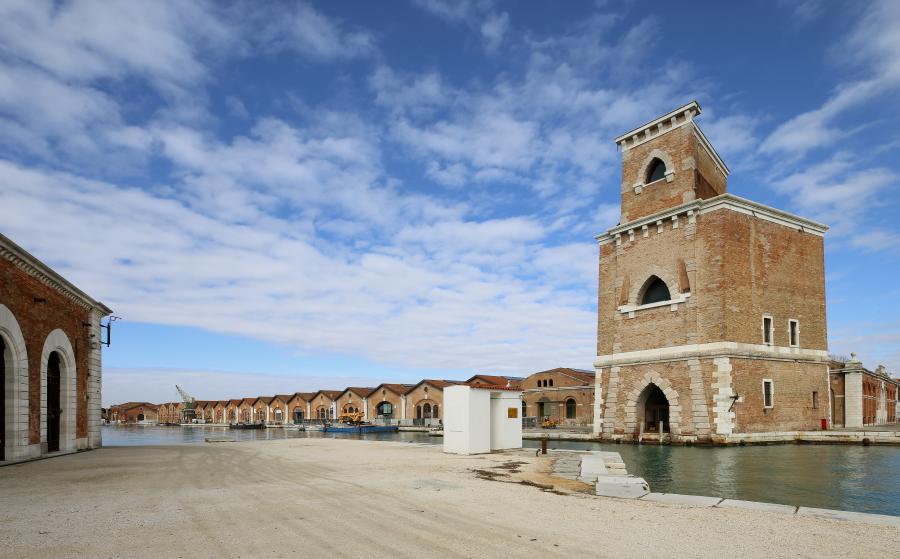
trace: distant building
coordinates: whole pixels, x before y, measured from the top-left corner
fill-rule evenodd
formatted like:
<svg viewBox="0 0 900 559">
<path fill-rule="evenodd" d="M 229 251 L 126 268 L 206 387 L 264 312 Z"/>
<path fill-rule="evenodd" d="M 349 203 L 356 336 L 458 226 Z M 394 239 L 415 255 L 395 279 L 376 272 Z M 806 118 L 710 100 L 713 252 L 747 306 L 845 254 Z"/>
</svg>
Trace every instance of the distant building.
<svg viewBox="0 0 900 559">
<path fill-rule="evenodd" d="M 595 361 L 597 406 L 593 430 L 605 439 L 665 438 L 674 442 L 708 441 L 733 442 L 747 434 L 817 429 L 829 415 L 825 293 L 824 236 L 827 226 L 725 192 L 729 170 L 694 120 L 701 108 L 693 101 L 615 139 L 622 152 L 621 223 L 599 236 L 600 262 L 597 357 Z"/>
<path fill-rule="evenodd" d="M 110 422 L 124 424 L 155 424 L 159 422 L 159 409 L 161 406 L 147 402 L 130 402 L 122 404 L 116 405 L 110 407 Z"/>
<path fill-rule="evenodd" d="M 851 359 L 845 362 L 832 361 L 829 369 L 831 408 L 831 422 L 834 427 L 857 428 L 898 423 L 900 415 L 900 380 L 889 376 L 881 365 L 874 372 L 867 369 L 856 358 L 856 354 L 851 354 Z"/>
<path fill-rule="evenodd" d="M 27 460 L 60 452 L 101 447 L 101 319 L 111 313 L 110 309 L 81 290 L 6 237 L 0 234 L 0 375 L 0 462 Z"/>
<path fill-rule="evenodd" d="M 378 420 L 385 422 L 398 423 L 393 420 L 401 420 L 406 419 L 405 414 L 405 394 L 414 386 L 409 384 L 383 383 L 378 386 L 367 395 L 368 413 L 369 420 Z"/>
<path fill-rule="evenodd" d="M 525 379 L 522 377 L 504 376 L 480 374 L 475 374 L 463 383 L 473 386 L 497 386 L 511 388 L 519 388 L 521 383 Z"/>
<path fill-rule="evenodd" d="M 523 391 L 522 416 L 526 418 L 535 418 L 535 423 L 539 425 L 544 419 L 549 419 L 561 425 L 578 426 L 588 426 L 593 424 L 593 416 L 595 381 L 595 372 L 568 368 L 556 368 L 535 373 L 521 381 L 520 387 Z"/>
</svg>

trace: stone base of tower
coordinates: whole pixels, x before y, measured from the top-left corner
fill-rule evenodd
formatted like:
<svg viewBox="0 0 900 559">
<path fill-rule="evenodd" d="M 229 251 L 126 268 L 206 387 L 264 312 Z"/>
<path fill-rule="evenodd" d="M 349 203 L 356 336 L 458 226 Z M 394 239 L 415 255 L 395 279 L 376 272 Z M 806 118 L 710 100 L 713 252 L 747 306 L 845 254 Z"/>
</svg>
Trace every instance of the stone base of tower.
<svg viewBox="0 0 900 559">
<path fill-rule="evenodd" d="M 784 433 L 820 429 L 822 419 L 830 418 L 827 363 L 819 352 L 801 352 L 793 348 L 749 347 L 737 352 L 718 352 L 713 348 L 693 346 L 694 350 L 681 350 L 677 358 L 665 358 L 666 349 L 652 352 L 657 357 L 623 354 L 597 357 L 596 382 L 597 407 L 594 428 L 595 435 L 605 440 L 631 441 L 644 440 L 679 444 L 700 443 L 731 444 L 746 439 L 758 439 L 761 433 Z M 771 356 L 792 351 L 794 359 Z"/>
</svg>

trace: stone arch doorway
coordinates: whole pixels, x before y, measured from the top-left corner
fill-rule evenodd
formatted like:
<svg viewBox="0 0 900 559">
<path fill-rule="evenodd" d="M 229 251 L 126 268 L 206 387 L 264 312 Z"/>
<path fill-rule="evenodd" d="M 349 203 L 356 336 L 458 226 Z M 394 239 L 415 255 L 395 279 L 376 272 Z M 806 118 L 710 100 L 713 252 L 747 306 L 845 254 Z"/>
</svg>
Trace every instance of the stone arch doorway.
<svg viewBox="0 0 900 559">
<path fill-rule="evenodd" d="M 75 450 L 76 445 L 76 436 L 75 429 L 77 412 L 76 387 L 77 374 L 73 349 L 68 337 L 61 329 L 56 329 L 49 334 L 45 342 L 41 359 L 41 386 L 45 388 L 41 394 L 41 436 L 47 452 Z"/>
<path fill-rule="evenodd" d="M 669 402 L 662 390 L 656 385 L 652 383 L 643 390 L 638 400 L 638 418 L 643 421 L 644 425 L 643 431 L 651 433 L 666 433 L 670 432 L 669 408 Z"/>
<path fill-rule="evenodd" d="M 60 451 L 60 431 L 62 415 L 61 398 L 61 370 L 59 353 L 55 351 L 49 355 L 47 370 L 47 388 L 46 429 L 47 453 Z M 137 417 L 140 422 L 143 418 L 143 413 Z"/>
<path fill-rule="evenodd" d="M 667 412 L 668 416 L 663 425 L 663 431 L 670 433 L 675 436 L 681 436 L 681 411 L 679 395 L 668 380 L 662 377 L 654 371 L 650 371 L 633 385 L 633 389 L 626 394 L 625 403 L 625 432 L 637 437 L 643 432 L 647 432 L 647 422 L 648 402 L 650 408 L 654 408 L 656 415 L 650 418 L 654 420 L 661 414 Z M 660 428 L 656 422 L 654 433 Z M 656 391 L 660 391 L 662 395 L 662 400 Z"/>
<path fill-rule="evenodd" d="M 24 338 L 17 321 L 11 311 L 4 305 L 0 303 L 0 416 L 0 461 L 16 459 L 39 455 L 39 448 L 29 447 L 28 432 L 29 388 L 28 363 Z"/>
</svg>

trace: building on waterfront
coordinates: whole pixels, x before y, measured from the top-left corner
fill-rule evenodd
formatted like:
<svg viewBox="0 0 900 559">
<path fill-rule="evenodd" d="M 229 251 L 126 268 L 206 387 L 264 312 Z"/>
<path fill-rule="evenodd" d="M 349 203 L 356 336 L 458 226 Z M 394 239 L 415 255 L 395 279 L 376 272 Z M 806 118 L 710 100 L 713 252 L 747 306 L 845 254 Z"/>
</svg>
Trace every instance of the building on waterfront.
<svg viewBox="0 0 900 559">
<path fill-rule="evenodd" d="M 108 415 L 110 423 L 125 424 L 155 424 L 159 422 L 159 411 L 162 405 L 158 405 L 147 402 L 129 402 L 111 406 Z"/>
<path fill-rule="evenodd" d="M 339 394 L 336 399 L 336 404 L 338 416 L 345 414 L 363 413 L 363 417 L 367 419 L 367 396 L 374 389 L 371 387 L 347 387 L 344 391 Z"/>
<path fill-rule="evenodd" d="M 240 414 L 240 405 L 242 401 L 241 399 L 229 399 L 225 406 L 225 410 L 224 423 L 229 424 L 234 424 L 239 422 Z"/>
<path fill-rule="evenodd" d="M 415 426 L 436 426 L 442 424 L 443 402 L 443 390 L 450 386 L 463 383 L 459 381 L 425 379 L 410 388 L 404 396 L 406 408 L 405 418 Z"/>
<path fill-rule="evenodd" d="M 341 393 L 341 391 L 335 390 L 320 390 L 313 395 L 310 404 L 311 419 L 321 420 L 332 419 L 336 418 L 335 407 L 335 400 Z"/>
<path fill-rule="evenodd" d="M 254 416 L 254 410 L 253 406 L 257 398 L 255 397 L 251 397 L 247 398 L 243 398 L 238 405 L 238 414 L 237 423 L 248 424 L 253 422 Z"/>
<path fill-rule="evenodd" d="M 898 423 L 900 415 L 900 380 L 888 375 L 883 366 L 879 366 L 875 371 L 868 370 L 856 358 L 856 354 L 852 354 L 848 361 L 831 361 L 829 369 L 831 409 L 831 423 L 834 427 L 857 428 Z"/>
<path fill-rule="evenodd" d="M 287 403 L 289 417 L 294 424 L 299 424 L 312 417 L 311 412 L 311 401 L 315 395 L 314 393 L 300 392 L 295 392 Z"/>
<path fill-rule="evenodd" d="M 223 424 L 227 423 L 226 416 L 226 409 L 228 404 L 228 400 L 220 400 L 215 402 L 215 405 L 213 409 L 213 415 L 214 419 L 213 422 L 217 424 Z"/>
<path fill-rule="evenodd" d="M 397 423 L 401 420 L 406 419 L 405 398 L 406 393 L 414 386 L 409 384 L 386 383 L 382 383 L 371 391 L 367 396 L 368 410 L 368 417 L 370 420 L 375 419 L 385 422 Z"/>
<path fill-rule="evenodd" d="M 101 320 L 113 311 L 91 297 L 6 237 L 0 234 L 0 373 L 0 426 L 0 462 L 20 461 L 61 452 L 101 447 L 101 346 L 103 339 Z"/>
<path fill-rule="evenodd" d="M 595 387 L 595 372 L 568 368 L 555 368 L 533 374 L 521 381 L 520 387 L 523 392 L 522 409 L 522 418 L 533 418 L 532 423 L 537 424 L 548 418 L 560 425 L 573 426 L 589 426 L 593 424 L 594 393 Z"/>
<path fill-rule="evenodd" d="M 252 422 L 257 423 L 268 424 L 270 421 L 270 405 L 274 398 L 274 397 L 259 396 L 254 400 L 253 407 L 253 417 Z"/>
<path fill-rule="evenodd" d="M 289 394 L 282 394 L 280 395 L 275 395 L 270 405 L 272 420 L 276 425 L 283 425 L 290 422 L 290 416 L 288 412 L 288 403 L 291 399 L 293 395 Z"/>
<path fill-rule="evenodd" d="M 695 101 L 626 133 L 615 140 L 622 151 L 621 214 L 620 224 L 597 237 L 600 247 L 600 264 L 594 431 L 605 439 L 666 438 L 674 442 L 739 440 L 744 434 L 815 429 L 828 417 L 828 364 L 825 313 L 824 234 L 827 226 L 726 193 L 728 169 L 694 120 L 701 110 Z"/>
</svg>

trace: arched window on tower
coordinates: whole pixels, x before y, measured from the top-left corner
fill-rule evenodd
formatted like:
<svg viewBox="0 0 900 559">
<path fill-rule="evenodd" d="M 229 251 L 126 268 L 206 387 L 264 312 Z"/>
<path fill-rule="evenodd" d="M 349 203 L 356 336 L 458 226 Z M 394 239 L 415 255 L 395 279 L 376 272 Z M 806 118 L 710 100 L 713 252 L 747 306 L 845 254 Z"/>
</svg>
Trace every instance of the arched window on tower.
<svg viewBox="0 0 900 559">
<path fill-rule="evenodd" d="M 643 295 L 639 304 L 643 305 L 660 302 L 667 301 L 671 299 L 670 291 L 665 283 L 658 276 L 653 276 L 648 279 L 646 286 L 643 291 Z"/>
<path fill-rule="evenodd" d="M 664 178 L 667 170 L 665 164 L 662 160 L 656 158 L 649 164 L 646 182 L 648 184 Z"/>
</svg>

